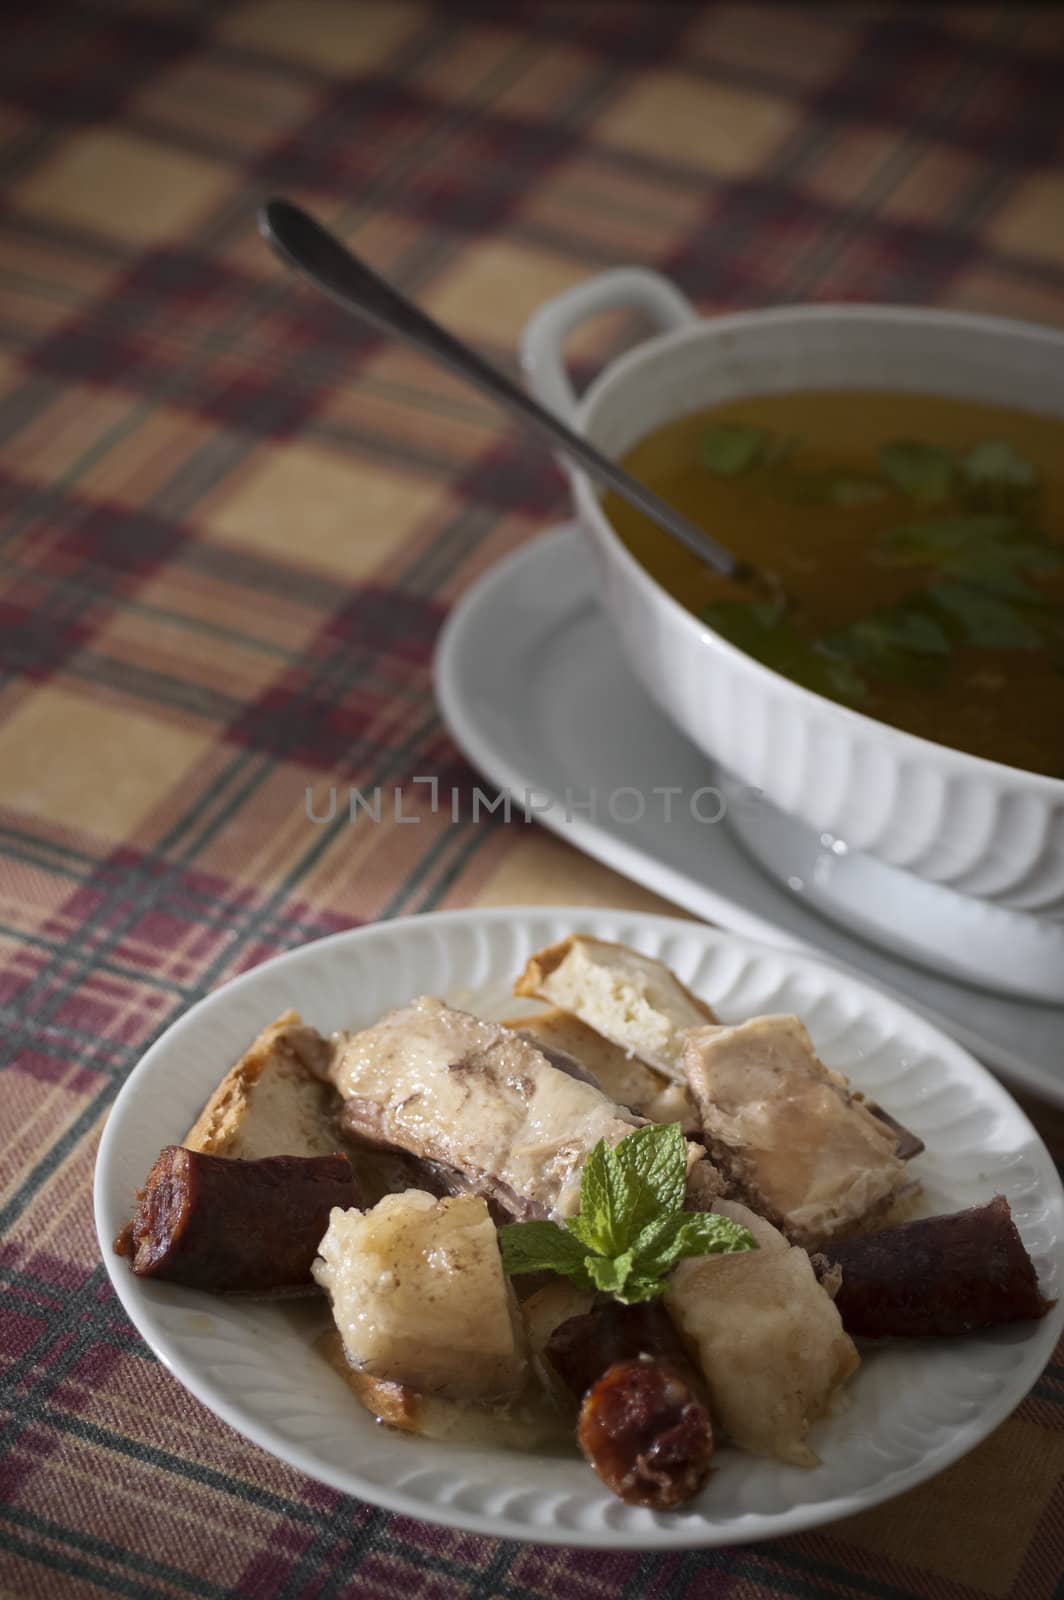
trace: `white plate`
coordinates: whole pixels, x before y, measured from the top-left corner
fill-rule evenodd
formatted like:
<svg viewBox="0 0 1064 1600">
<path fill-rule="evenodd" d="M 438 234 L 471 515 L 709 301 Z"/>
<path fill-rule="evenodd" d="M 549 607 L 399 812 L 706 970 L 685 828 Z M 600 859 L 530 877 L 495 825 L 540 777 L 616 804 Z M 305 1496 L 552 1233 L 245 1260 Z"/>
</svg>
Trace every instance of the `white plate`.
<svg viewBox="0 0 1064 1600">
<path fill-rule="evenodd" d="M 724 1450 L 704 1496 L 688 1508 L 668 1515 L 625 1506 L 608 1493 L 579 1458 L 528 1455 L 423 1441 L 375 1425 L 309 1342 L 321 1314 L 311 1304 L 237 1302 L 134 1278 L 110 1244 L 161 1145 L 180 1140 L 212 1088 L 261 1027 L 291 1005 L 323 1031 L 367 1024 L 389 1007 L 427 991 L 502 1018 L 513 1005 L 508 988 L 531 952 L 577 928 L 662 958 L 729 1020 L 766 1010 L 800 1012 L 829 1065 L 840 1067 L 923 1137 L 929 1149 L 918 1161 L 931 1211 L 952 1210 L 1006 1193 L 1048 1295 L 1060 1295 L 1064 1194 L 1046 1149 L 1007 1093 L 959 1047 L 905 1008 L 815 959 L 675 919 L 577 908 L 506 908 L 454 912 L 404 919 L 334 936 L 265 963 L 197 1004 L 150 1049 L 123 1088 L 103 1134 L 94 1194 L 100 1242 L 116 1291 L 139 1331 L 181 1382 L 230 1425 L 292 1466 L 344 1492 L 403 1513 L 484 1534 L 556 1544 L 660 1549 L 726 1544 L 794 1532 L 870 1506 L 926 1480 L 980 1442 L 1020 1401 L 1048 1361 L 1064 1319 L 1064 1301 L 1043 1320 L 963 1340 L 872 1350 L 853 1382 L 851 1406 L 813 1432 L 824 1463 L 810 1472 Z"/>
<path fill-rule="evenodd" d="M 537 819 L 590 855 L 700 916 L 749 936 L 827 956 L 921 1010 L 1003 1074 L 1037 1095 L 1064 1106 L 1064 1011 L 1058 1006 L 1008 997 L 923 969 L 876 946 L 822 916 L 758 867 L 728 825 L 708 825 L 693 819 L 687 801 L 702 785 L 727 784 L 702 754 L 673 728 L 630 674 L 596 598 L 592 568 L 580 530 L 571 524 L 549 532 L 491 568 L 451 613 L 438 644 L 434 684 L 442 713 L 456 742 L 492 783 L 522 799 L 531 793 Z M 663 799 L 651 797 L 643 820 L 619 823 L 608 815 L 605 799 L 628 785 L 646 791 L 671 786 L 680 796 L 666 825 Z M 971 928 L 963 924 L 942 932 L 951 945 L 970 942 Z M 591 792 L 600 801 L 594 820 L 580 806 Z"/>
</svg>

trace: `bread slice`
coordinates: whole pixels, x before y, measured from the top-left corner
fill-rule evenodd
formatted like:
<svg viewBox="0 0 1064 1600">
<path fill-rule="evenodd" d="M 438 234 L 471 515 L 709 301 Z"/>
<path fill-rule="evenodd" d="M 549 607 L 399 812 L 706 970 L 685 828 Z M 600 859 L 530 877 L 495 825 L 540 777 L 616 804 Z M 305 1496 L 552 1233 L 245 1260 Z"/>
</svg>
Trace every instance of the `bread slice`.
<svg viewBox="0 0 1064 1600">
<path fill-rule="evenodd" d="M 699 1137 L 700 1121 L 688 1087 L 671 1080 L 599 1033 L 574 1014 L 561 1008 L 552 1009 L 507 1020 L 504 1025 L 528 1036 L 543 1048 L 561 1052 L 572 1057 L 589 1071 L 607 1096 L 615 1102 L 652 1121 L 664 1123 L 680 1122 L 684 1132 Z"/>
<path fill-rule="evenodd" d="M 584 1023 L 624 1051 L 678 1083 L 684 1083 L 683 1042 L 686 1030 L 719 1020 L 709 1006 L 690 991 L 665 964 L 620 944 L 581 935 L 574 935 L 533 955 L 513 987 L 516 995 L 535 997 L 574 1014 Z"/>
<path fill-rule="evenodd" d="M 329 1043 L 290 1009 L 261 1033 L 241 1059 L 226 1073 L 182 1143 L 192 1150 L 239 1159 L 254 1159 L 277 1155 L 316 1156 L 345 1150 L 345 1141 L 333 1126 L 333 1112 L 341 1102 L 332 1085 L 316 1078 L 312 1069 L 327 1062 L 330 1051 Z"/>
</svg>

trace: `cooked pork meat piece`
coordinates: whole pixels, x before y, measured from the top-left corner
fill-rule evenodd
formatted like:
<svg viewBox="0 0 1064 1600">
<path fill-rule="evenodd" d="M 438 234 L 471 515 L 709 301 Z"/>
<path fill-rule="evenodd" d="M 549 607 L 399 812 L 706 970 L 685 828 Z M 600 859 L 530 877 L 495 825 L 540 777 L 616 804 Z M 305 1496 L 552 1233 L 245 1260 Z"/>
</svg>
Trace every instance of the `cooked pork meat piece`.
<svg viewBox="0 0 1064 1600">
<path fill-rule="evenodd" d="M 566 1050 L 537 1036 L 535 1029 L 512 1023 L 504 1023 L 520 1036 L 540 1050 L 550 1064 L 567 1075 L 594 1086 L 605 1092 L 601 1083 L 595 1074 L 581 1061 Z"/>
<path fill-rule="evenodd" d="M 824 1066 L 798 1016 L 762 1016 L 735 1026 L 707 1026 L 688 1033 L 684 1057 L 690 1085 L 700 1112 L 705 1145 L 736 1196 L 780 1228 L 793 1243 L 812 1247 L 871 1225 L 917 1187 L 896 1151 L 896 1135 L 851 1093 L 844 1079 Z"/>
<path fill-rule="evenodd" d="M 685 1132 L 696 1139 L 701 1135 L 698 1115 L 686 1084 L 677 1083 L 606 1038 L 574 1014 L 559 1008 L 552 1008 L 539 1013 L 509 1020 L 506 1025 L 531 1037 L 548 1056 L 559 1050 L 579 1061 L 610 1099 L 650 1121 L 665 1123 L 679 1122 Z"/>
<path fill-rule="evenodd" d="M 926 1147 L 923 1141 L 877 1103 L 860 1094 L 854 1094 L 854 1098 L 862 1103 L 874 1118 L 882 1122 L 895 1137 L 895 1152 L 902 1161 L 909 1161 L 923 1152 Z M 848 1083 L 841 1074 L 837 1075 L 848 1088 Z"/>
<path fill-rule="evenodd" d="M 535 997 L 570 1012 L 613 1044 L 678 1083 L 685 1082 L 682 1054 L 684 1031 L 718 1020 L 710 1007 L 687 989 L 665 964 L 622 945 L 577 934 L 532 956 L 513 988 L 516 995 Z"/>
<path fill-rule="evenodd" d="M 831 1299 L 818 1282 L 806 1251 L 790 1245 L 774 1227 L 742 1206 L 721 1200 L 714 1209 L 746 1226 L 755 1236 L 757 1250 L 692 1258 L 679 1262 L 668 1281 L 664 1304 L 707 1384 L 713 1421 L 742 1449 L 796 1465 L 813 1466 L 819 1460 L 806 1439 L 810 1426 L 830 1409 L 837 1390 L 860 1364 L 858 1354 Z"/>
<path fill-rule="evenodd" d="M 1042 1317 L 1052 1304 L 1040 1293 L 1036 1271 L 1012 1218 L 1007 1198 L 998 1195 L 990 1203 L 945 1216 L 915 1219 L 872 1234 L 830 1244 L 812 1258 L 820 1277 L 842 1278 L 833 1295 L 846 1331 L 863 1337 L 900 1337 L 953 1336 L 1008 1322 Z"/>
<path fill-rule="evenodd" d="M 537 1047 L 500 1024 L 488 1022 L 424 996 L 359 1033 L 337 1039 L 330 1077 L 345 1101 L 342 1123 L 364 1139 L 397 1146 L 456 1169 L 513 1217 L 562 1219 L 577 1212 L 583 1160 L 601 1137 L 616 1145 L 640 1120 L 612 1103 L 595 1087 L 555 1068 Z M 689 1147 L 691 1164 L 706 1164 L 700 1145 Z"/>
<path fill-rule="evenodd" d="M 504 1274 L 494 1226 L 482 1197 L 466 1196 L 437 1200 L 419 1190 L 385 1196 L 369 1211 L 334 1209 L 313 1269 L 316 1281 L 328 1292 L 348 1361 L 372 1377 L 411 1388 L 421 1393 L 493 1402 L 518 1393 L 528 1369 L 523 1332 L 513 1292 Z"/>
</svg>

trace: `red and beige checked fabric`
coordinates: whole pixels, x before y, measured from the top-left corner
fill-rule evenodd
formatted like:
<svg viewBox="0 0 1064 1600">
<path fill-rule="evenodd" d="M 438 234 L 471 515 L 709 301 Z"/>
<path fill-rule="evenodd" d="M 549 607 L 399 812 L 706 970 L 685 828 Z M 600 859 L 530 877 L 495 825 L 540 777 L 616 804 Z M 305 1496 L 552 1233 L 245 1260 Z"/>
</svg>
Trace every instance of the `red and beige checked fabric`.
<svg viewBox="0 0 1064 1600">
<path fill-rule="evenodd" d="M 415 4 L 348 0 L 102 0 L 66 7 L 37 2 L 0 47 L 0 644 L 7 672 L 0 701 L 0 927 L 5 1071 L 0 1099 L 0 1382 L 0 1594 L 6 1597 L 181 1596 L 259 1600 L 596 1600 L 600 1597 L 1051 1600 L 1064 1567 L 1064 1388 L 1059 1364 L 991 1440 L 924 1490 L 821 1532 L 762 1547 L 647 1558 L 523 1548 L 441 1531 L 340 1498 L 264 1456 L 204 1411 L 150 1357 L 111 1296 L 93 1236 L 90 1183 L 98 1134 L 119 1085 L 146 1045 L 199 994 L 279 950 L 346 925 L 441 906 L 559 900 L 660 907 L 660 902 L 529 826 L 431 816 L 418 773 L 468 791 L 475 779 L 439 728 L 428 677 L 433 638 L 449 605 L 476 576 L 562 510 L 563 488 L 552 466 L 456 384 L 339 316 L 282 274 L 255 236 L 254 205 L 269 192 L 288 192 L 336 224 L 377 266 L 502 362 L 536 303 L 606 264 L 637 260 L 666 271 L 706 309 L 815 298 L 923 301 L 1064 321 L 1064 29 L 1054 8 Z M 421 826 L 312 826 L 303 796 L 327 785 L 404 785 Z M 593 329 L 578 354 L 590 362 L 619 334 Z M 1062 1122 L 1034 1106 L 1041 1128 L 1064 1150 Z"/>
</svg>

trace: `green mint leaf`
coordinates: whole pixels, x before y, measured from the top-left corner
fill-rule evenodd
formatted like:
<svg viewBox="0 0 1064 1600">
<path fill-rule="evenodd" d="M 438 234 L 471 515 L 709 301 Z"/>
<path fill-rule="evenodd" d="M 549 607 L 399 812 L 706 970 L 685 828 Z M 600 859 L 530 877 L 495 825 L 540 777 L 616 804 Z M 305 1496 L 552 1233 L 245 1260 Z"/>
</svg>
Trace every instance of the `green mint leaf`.
<svg viewBox="0 0 1064 1600">
<path fill-rule="evenodd" d="M 739 1253 L 758 1248 L 756 1238 L 747 1228 L 730 1218 L 710 1212 L 696 1212 L 689 1215 L 670 1252 L 670 1265 L 687 1257 L 709 1254 Z"/>
<path fill-rule="evenodd" d="M 955 483 L 956 467 L 953 457 L 946 450 L 918 441 L 901 439 L 884 444 L 880 452 L 880 470 L 890 484 L 921 504 L 928 505 L 943 504 L 949 499 Z"/>
<path fill-rule="evenodd" d="M 846 704 L 859 705 L 868 699 L 867 685 L 850 663 L 826 652 L 800 635 L 794 622 L 780 607 L 762 602 L 734 601 L 710 605 L 701 612 L 701 620 L 742 651 L 805 687 Z"/>
<path fill-rule="evenodd" d="M 596 1256 L 588 1257 L 586 1263 L 588 1273 L 597 1289 L 603 1292 L 620 1295 L 624 1289 L 632 1266 L 632 1251 L 627 1251 L 611 1259 Z"/>
<path fill-rule="evenodd" d="M 702 461 L 715 475 L 726 477 L 738 477 L 762 461 L 770 445 L 771 436 L 766 429 L 740 424 L 715 424 L 708 429 L 702 440 Z"/>
<path fill-rule="evenodd" d="M 614 1149 L 615 1157 L 624 1174 L 631 1203 L 627 1221 L 627 1235 L 629 1239 L 637 1235 L 658 1214 L 679 1211 L 683 1206 L 686 1188 L 687 1151 L 686 1142 L 679 1124 L 661 1124 L 649 1123 L 625 1137 Z"/>
<path fill-rule="evenodd" d="M 1054 572 L 1064 565 L 1064 551 L 1009 514 L 950 517 L 891 530 L 882 538 L 876 559 L 890 565 L 912 565 L 930 567 L 969 586 L 985 590 L 1004 598 L 1043 604 L 1043 596 L 1020 574 Z"/>
<path fill-rule="evenodd" d="M 627 1176 L 611 1146 L 604 1140 L 599 1140 L 586 1159 L 582 1174 L 578 1228 L 569 1229 L 590 1248 L 605 1256 L 614 1256 L 625 1250 L 632 1212 L 635 1203 Z"/>
<path fill-rule="evenodd" d="M 623 1289 L 616 1297 L 624 1304 L 632 1304 L 646 1301 L 660 1297 L 664 1293 L 667 1286 L 666 1279 L 632 1274 L 628 1278 Z"/>
<path fill-rule="evenodd" d="M 819 647 L 816 647 L 819 658 L 815 668 L 811 667 L 799 681 L 807 687 L 838 701 L 855 706 L 868 702 L 869 694 L 867 683 L 849 662 L 837 658 Z"/>
<path fill-rule="evenodd" d="M 928 592 L 928 597 L 953 623 L 965 643 L 989 649 L 1018 650 L 1038 649 L 1042 642 L 1041 632 L 1022 612 L 1016 604 L 970 584 L 957 581 L 944 581 L 934 585 Z"/>
<path fill-rule="evenodd" d="M 539 1220 L 506 1225 L 497 1230 L 504 1271 L 509 1275 L 531 1272 L 552 1271 L 571 1278 L 581 1286 L 590 1289 L 593 1284 L 585 1267 L 585 1249 L 562 1228 L 551 1222 Z"/>
<path fill-rule="evenodd" d="M 610 1293 L 626 1303 L 652 1298 L 663 1291 L 661 1280 L 675 1262 L 686 1255 L 755 1247 L 751 1235 L 727 1219 L 710 1213 L 684 1212 L 686 1145 L 680 1126 L 648 1124 L 627 1135 L 614 1149 L 601 1139 L 587 1157 L 582 1178 L 580 1214 L 567 1219 L 564 1228 L 546 1220 L 511 1224 L 498 1229 L 504 1271 L 509 1275 L 547 1270 L 566 1276 L 585 1289 Z"/>
<path fill-rule="evenodd" d="M 850 663 L 874 681 L 886 679 L 931 690 L 940 685 L 948 666 L 952 642 L 941 621 L 917 603 L 904 602 L 841 628 L 821 641 L 822 650 Z"/>
<path fill-rule="evenodd" d="M 689 1217 L 703 1213 L 688 1213 L 681 1209 L 668 1213 L 662 1213 L 647 1224 L 632 1242 L 633 1270 L 636 1275 L 653 1275 L 659 1258 L 666 1258 L 676 1239 L 687 1224 Z"/>
<path fill-rule="evenodd" d="M 974 548 L 984 549 L 1007 541 L 1020 531 L 1018 522 L 1012 516 L 986 515 L 944 517 L 930 521 L 904 525 L 890 530 L 880 540 L 876 558 L 886 565 L 939 565 L 959 552 Z"/>
<path fill-rule="evenodd" d="M 940 562 L 940 570 L 952 577 L 960 578 L 969 584 L 1005 597 L 1037 603 L 1041 600 L 1040 593 L 1020 576 L 1020 571 L 1030 568 L 1031 548 L 1022 546 L 997 547 L 993 546 L 977 547 L 959 551 Z M 1034 565 L 1037 570 L 1038 560 L 1036 553 Z"/>
<path fill-rule="evenodd" d="M 972 448 L 962 459 L 961 467 L 965 478 L 971 482 L 986 482 L 1005 483 L 1025 488 L 1033 487 L 1036 481 L 1036 472 L 1032 464 L 1018 453 L 1010 441 L 1000 440 L 986 440 Z"/>
<path fill-rule="evenodd" d="M 690 1256 L 743 1251 L 757 1247 L 752 1234 L 734 1220 L 709 1212 L 679 1212 L 644 1230 L 633 1246 L 633 1270 L 636 1276 L 663 1276 L 679 1260 Z"/>
<path fill-rule="evenodd" d="M 933 656 L 949 654 L 950 641 L 942 625 L 926 613 L 903 604 L 853 623 L 831 635 L 824 642 L 825 648 L 836 651 L 871 670 L 880 670 L 889 665 L 896 654 Z"/>
<path fill-rule="evenodd" d="M 972 504 L 998 506 L 1025 505 L 1033 501 L 1037 492 L 1037 476 L 1034 466 L 1017 452 L 1008 440 L 987 440 L 973 447 L 961 460 L 961 472 L 966 499 Z"/>
</svg>

